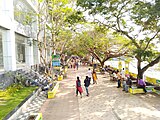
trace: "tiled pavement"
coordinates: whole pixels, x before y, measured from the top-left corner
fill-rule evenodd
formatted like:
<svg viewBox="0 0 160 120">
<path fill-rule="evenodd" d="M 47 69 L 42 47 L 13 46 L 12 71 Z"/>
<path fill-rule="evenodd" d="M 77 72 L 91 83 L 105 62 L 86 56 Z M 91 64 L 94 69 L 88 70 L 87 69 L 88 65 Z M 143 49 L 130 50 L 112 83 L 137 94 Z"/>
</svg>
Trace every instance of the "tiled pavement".
<svg viewBox="0 0 160 120">
<path fill-rule="evenodd" d="M 27 105 L 27 107 L 23 112 L 16 120 L 27 120 L 27 118 L 28 118 L 30 114 L 34 113 L 38 113 L 41 107 L 46 100 L 47 99 L 46 95 L 44 91 L 41 91 L 43 92 L 39 92 L 41 93 L 37 96 L 35 98 L 31 103 L 28 107 Z"/>
</svg>

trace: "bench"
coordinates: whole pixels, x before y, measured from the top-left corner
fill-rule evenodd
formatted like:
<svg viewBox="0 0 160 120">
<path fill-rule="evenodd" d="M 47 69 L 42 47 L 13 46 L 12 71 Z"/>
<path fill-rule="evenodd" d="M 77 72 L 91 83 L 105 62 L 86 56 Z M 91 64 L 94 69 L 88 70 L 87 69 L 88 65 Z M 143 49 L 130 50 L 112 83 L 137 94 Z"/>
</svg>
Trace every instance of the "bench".
<svg viewBox="0 0 160 120">
<path fill-rule="evenodd" d="M 138 88 L 135 86 L 131 86 L 133 87 L 129 88 L 129 92 L 133 94 L 141 93 L 145 93 L 143 89 L 144 88 Z M 147 93 L 148 92 L 153 92 L 154 90 L 154 86 L 146 86 Z"/>
</svg>

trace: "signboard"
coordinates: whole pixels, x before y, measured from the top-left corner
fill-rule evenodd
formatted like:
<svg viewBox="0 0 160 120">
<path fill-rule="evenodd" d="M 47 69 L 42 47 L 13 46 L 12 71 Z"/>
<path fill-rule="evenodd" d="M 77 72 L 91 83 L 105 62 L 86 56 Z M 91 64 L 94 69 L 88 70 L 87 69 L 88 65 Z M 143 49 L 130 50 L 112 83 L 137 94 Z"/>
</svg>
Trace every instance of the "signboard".
<svg viewBox="0 0 160 120">
<path fill-rule="evenodd" d="M 60 66 L 60 55 L 52 55 L 52 64 L 53 68 L 55 66 Z"/>
</svg>

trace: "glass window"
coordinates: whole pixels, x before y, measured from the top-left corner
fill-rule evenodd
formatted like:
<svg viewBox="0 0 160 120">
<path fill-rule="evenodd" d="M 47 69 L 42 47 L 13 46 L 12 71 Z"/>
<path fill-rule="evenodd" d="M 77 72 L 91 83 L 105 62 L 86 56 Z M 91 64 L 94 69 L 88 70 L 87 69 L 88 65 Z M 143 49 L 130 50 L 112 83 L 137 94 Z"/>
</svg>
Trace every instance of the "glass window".
<svg viewBox="0 0 160 120">
<path fill-rule="evenodd" d="M 18 64 L 25 63 L 25 40 L 26 38 L 22 36 L 16 34 L 16 63 Z"/>
<path fill-rule="evenodd" d="M 3 52 L 2 39 L 2 34 L 0 30 L 0 69 L 3 68 Z"/>
</svg>

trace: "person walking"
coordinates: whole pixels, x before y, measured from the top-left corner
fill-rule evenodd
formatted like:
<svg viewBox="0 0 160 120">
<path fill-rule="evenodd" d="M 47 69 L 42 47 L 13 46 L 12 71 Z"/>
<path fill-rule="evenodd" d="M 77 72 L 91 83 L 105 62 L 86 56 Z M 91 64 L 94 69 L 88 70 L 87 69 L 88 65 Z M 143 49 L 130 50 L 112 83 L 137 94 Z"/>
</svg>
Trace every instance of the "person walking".
<svg viewBox="0 0 160 120">
<path fill-rule="evenodd" d="M 92 72 L 90 68 L 89 67 L 87 74 L 88 77 L 91 81 L 92 77 Z M 93 82 L 94 84 L 94 81 Z"/>
<path fill-rule="evenodd" d="M 77 70 L 78 70 L 79 66 L 79 60 L 80 59 L 76 58 L 75 62 Z"/>
<path fill-rule="evenodd" d="M 93 80 L 93 84 L 97 84 L 97 75 L 95 69 L 93 69 L 92 76 Z"/>
<path fill-rule="evenodd" d="M 82 94 L 83 90 L 81 86 L 81 82 L 79 78 L 80 77 L 77 77 L 76 84 L 76 96 L 78 96 L 78 91 L 80 94 L 82 99 Z"/>
<path fill-rule="evenodd" d="M 76 69 L 76 59 L 74 57 L 73 62 L 73 67 L 75 71 Z"/>
<path fill-rule="evenodd" d="M 85 96 L 89 96 L 89 93 L 88 88 L 90 84 L 90 80 L 88 76 L 87 75 L 84 81 L 84 85 L 86 90 L 86 94 L 88 94 Z"/>
</svg>

